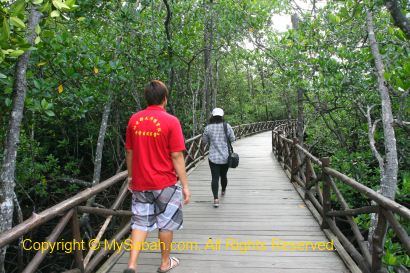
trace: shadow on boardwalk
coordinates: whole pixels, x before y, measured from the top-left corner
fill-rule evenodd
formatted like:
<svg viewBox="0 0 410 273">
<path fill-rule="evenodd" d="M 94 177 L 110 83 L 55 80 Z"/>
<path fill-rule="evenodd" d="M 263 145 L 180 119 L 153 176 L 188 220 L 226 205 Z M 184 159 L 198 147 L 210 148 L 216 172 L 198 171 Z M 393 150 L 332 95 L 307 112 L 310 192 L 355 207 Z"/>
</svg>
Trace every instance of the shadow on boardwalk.
<svg viewBox="0 0 410 273">
<path fill-rule="evenodd" d="M 336 251 L 315 251 L 311 249 L 300 251 L 279 249 L 278 243 L 328 242 L 328 240 L 275 159 L 271 151 L 271 133 L 267 132 L 240 140 L 234 146 L 241 158 L 240 166 L 236 169 L 231 169 L 228 174 L 228 186 L 226 196 L 220 199 L 221 204 L 219 208 L 213 208 L 210 184 L 210 172 L 207 160 L 203 162 L 189 175 L 190 186 L 192 193 L 192 203 L 184 208 L 184 229 L 174 233 L 174 240 L 179 243 L 180 250 L 173 251 L 173 255 L 181 259 L 181 265 L 171 273 L 252 273 L 309 273 L 326 272 L 349 273 Z M 160 259 L 159 251 L 145 251 L 140 254 L 138 273 L 156 272 Z M 125 252 L 109 272 L 116 273 L 121 272 L 126 268 L 129 252 Z M 148 241 L 156 241 L 157 232 L 153 232 Z M 276 245 L 272 250 L 272 239 Z"/>
</svg>

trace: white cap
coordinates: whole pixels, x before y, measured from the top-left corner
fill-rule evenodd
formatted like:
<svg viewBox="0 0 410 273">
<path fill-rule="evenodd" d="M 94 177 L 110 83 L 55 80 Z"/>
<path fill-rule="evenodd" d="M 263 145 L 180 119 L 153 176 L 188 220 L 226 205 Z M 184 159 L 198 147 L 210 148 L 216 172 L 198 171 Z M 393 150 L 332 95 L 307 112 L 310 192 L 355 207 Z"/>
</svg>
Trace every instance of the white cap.
<svg viewBox="0 0 410 273">
<path fill-rule="evenodd" d="M 221 116 L 221 118 L 224 114 L 224 113 L 223 109 L 219 108 L 214 108 L 212 112 L 212 116 Z"/>
</svg>

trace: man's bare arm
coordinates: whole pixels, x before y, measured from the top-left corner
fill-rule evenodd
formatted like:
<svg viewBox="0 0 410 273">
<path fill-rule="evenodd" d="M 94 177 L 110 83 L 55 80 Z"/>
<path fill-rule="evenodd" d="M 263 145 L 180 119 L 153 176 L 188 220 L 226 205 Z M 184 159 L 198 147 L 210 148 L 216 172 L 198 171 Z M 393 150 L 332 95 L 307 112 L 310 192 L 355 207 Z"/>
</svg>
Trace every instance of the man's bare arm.
<svg viewBox="0 0 410 273">
<path fill-rule="evenodd" d="M 172 152 L 171 155 L 173 163 L 173 165 L 177 174 L 182 185 L 184 198 L 184 202 L 185 204 L 189 203 L 190 197 L 190 193 L 188 185 L 188 181 L 186 171 L 184 157 L 182 150 L 181 152 Z"/>
<path fill-rule="evenodd" d="M 128 150 L 127 148 L 126 153 L 126 160 L 128 175 L 128 183 L 129 183 L 128 187 L 130 190 L 130 184 L 132 180 L 132 162 L 133 154 L 133 150 Z"/>
</svg>

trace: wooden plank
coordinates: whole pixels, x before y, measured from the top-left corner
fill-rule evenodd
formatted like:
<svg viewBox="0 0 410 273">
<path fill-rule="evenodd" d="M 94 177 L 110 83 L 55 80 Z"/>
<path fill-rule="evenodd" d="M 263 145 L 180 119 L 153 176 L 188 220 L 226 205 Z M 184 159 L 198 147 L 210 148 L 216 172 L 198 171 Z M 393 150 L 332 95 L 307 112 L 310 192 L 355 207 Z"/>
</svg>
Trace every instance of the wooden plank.
<svg viewBox="0 0 410 273">
<path fill-rule="evenodd" d="M 286 268 L 257 268 L 257 273 L 315 273 L 319 272 L 334 273 L 350 273 L 346 270 L 334 269 L 330 269 L 323 272 L 323 268 L 313 268 L 309 269 L 299 268 L 294 269 L 294 268 L 290 269 Z M 248 268 L 222 268 L 222 266 L 217 267 L 212 265 L 207 272 L 214 273 L 220 272 L 229 273 L 248 273 L 253 271 Z M 173 270 L 172 273 L 176 272 L 181 273 L 197 273 L 204 272 L 204 269 L 196 267 L 185 267 L 184 267 Z M 151 273 L 157 271 L 157 266 L 148 266 L 137 272 L 140 273 Z M 116 273 L 123 273 L 123 268 L 122 267 L 118 268 L 114 268 L 109 272 Z"/>
<path fill-rule="evenodd" d="M 281 256 L 275 258 L 264 256 L 252 256 L 252 259 L 247 260 L 246 257 L 249 257 L 245 254 L 241 254 L 225 256 L 226 255 L 200 255 L 180 253 L 179 255 L 181 262 L 183 261 L 186 266 L 194 266 L 202 263 L 205 264 L 210 262 L 221 265 L 229 265 L 229 267 L 236 267 L 259 268 L 257 267 L 272 268 L 278 267 L 287 268 L 293 268 L 291 267 L 301 268 L 300 264 L 305 264 L 305 268 L 330 268 L 328 267 L 337 268 L 344 268 L 344 264 L 340 261 L 326 257 L 299 257 L 295 256 L 291 257 Z M 155 265 L 158 261 L 158 253 L 153 253 L 149 255 L 141 255 L 140 265 Z M 126 259 L 124 259 L 124 264 L 126 263 Z"/>
<path fill-rule="evenodd" d="M 314 251 L 310 248 L 304 250 L 293 251 L 271 248 L 272 240 L 276 238 L 286 242 L 328 242 L 327 238 L 280 166 L 271 153 L 271 133 L 267 132 L 242 139 L 234 144 L 234 148 L 241 156 L 240 166 L 236 169 L 230 169 L 228 173 L 228 186 L 226 196 L 220 199 L 220 207 L 216 209 L 212 207 L 211 178 L 209 166 L 207 160 L 198 163 L 195 170 L 190 173 L 189 177 L 192 194 L 192 203 L 184 207 L 184 218 L 183 229 L 174 233 L 174 241 L 196 243 L 198 248 L 175 251 L 172 253 L 181 259 L 181 265 L 171 272 L 176 273 L 202 273 L 206 272 L 237 273 L 247 273 L 256 271 L 260 273 L 298 273 L 329 272 L 346 273 L 350 272 L 340 258 L 336 251 Z M 140 254 L 138 272 L 155 272 L 159 264 L 161 254 L 157 251 L 144 251 Z M 231 246 L 226 246 L 226 242 L 231 237 L 241 243 L 248 242 L 265 242 L 266 249 L 249 249 L 245 251 Z M 126 267 L 129 255 L 126 250 L 109 272 L 115 273 L 122 272 Z M 209 238 L 213 240 L 221 240 L 221 250 L 215 251 L 206 248 Z M 157 233 L 153 232 L 148 236 L 148 241 L 157 242 Z"/>
</svg>

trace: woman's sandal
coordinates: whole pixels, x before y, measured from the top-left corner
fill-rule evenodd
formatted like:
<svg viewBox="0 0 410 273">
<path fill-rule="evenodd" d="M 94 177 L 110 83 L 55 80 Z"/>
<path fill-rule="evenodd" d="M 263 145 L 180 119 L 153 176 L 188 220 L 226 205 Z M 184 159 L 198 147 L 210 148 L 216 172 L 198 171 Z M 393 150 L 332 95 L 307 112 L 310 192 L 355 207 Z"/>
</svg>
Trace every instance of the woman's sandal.
<svg viewBox="0 0 410 273">
<path fill-rule="evenodd" d="M 164 273 L 168 272 L 179 265 L 180 263 L 179 259 L 175 257 L 171 257 L 169 258 L 170 260 L 170 264 L 169 268 L 165 270 L 161 270 L 160 267 L 158 268 L 157 272 L 160 273 Z"/>
</svg>

